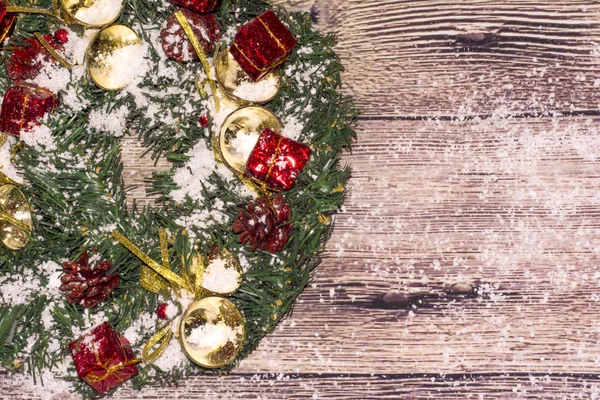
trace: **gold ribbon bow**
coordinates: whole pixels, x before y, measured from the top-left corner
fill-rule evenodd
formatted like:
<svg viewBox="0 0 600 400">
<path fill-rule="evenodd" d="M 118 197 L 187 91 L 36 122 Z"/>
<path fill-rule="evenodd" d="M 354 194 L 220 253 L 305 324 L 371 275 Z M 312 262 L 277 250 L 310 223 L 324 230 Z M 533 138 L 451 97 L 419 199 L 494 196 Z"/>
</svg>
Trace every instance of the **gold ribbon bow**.
<svg viewBox="0 0 600 400">
<path fill-rule="evenodd" d="M 140 270 L 140 283 L 145 289 L 157 294 L 171 289 L 179 293 L 184 290 L 194 295 L 196 299 L 203 297 L 205 292 L 202 286 L 202 277 L 204 266 L 196 257 L 189 271 L 185 268 L 186 263 L 182 255 L 182 276 L 175 273 L 171 270 L 166 229 L 159 228 L 159 234 L 162 265 L 155 261 L 119 232 L 115 230 L 112 234 L 114 238 L 135 255 L 145 264 Z M 151 364 L 161 356 L 169 345 L 174 333 L 170 322 L 152 336 L 145 345 L 142 352 L 142 359 L 145 364 Z"/>
</svg>

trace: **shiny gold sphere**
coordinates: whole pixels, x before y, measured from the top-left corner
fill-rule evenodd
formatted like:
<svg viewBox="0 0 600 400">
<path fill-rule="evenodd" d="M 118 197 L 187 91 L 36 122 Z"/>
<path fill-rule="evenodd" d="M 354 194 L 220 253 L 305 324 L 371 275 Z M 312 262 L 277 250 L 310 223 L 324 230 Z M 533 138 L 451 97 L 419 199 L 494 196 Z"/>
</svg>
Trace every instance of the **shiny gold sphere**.
<svg viewBox="0 0 600 400">
<path fill-rule="evenodd" d="M 236 292 L 242 284 L 243 276 L 243 270 L 239 261 L 229 250 L 222 248 L 216 257 L 212 261 L 200 254 L 197 257 L 196 262 L 202 266 L 203 273 L 202 282 L 202 288 L 207 292 L 213 295 L 220 295 L 224 296 L 232 294 Z M 213 279 L 207 280 L 208 277 L 214 277 L 215 273 L 210 271 L 211 265 L 221 264 L 229 273 L 217 277 L 219 278 L 215 283 Z M 221 288 L 226 287 L 227 289 Z"/>
<path fill-rule="evenodd" d="M 110 24 L 117 20 L 123 11 L 124 5 L 124 0 L 61 0 L 62 10 L 62 14 L 69 23 L 72 22 L 91 28 L 100 28 Z"/>
<path fill-rule="evenodd" d="M 281 132 L 283 128 L 283 124 L 275 115 L 265 108 L 257 106 L 250 106 L 238 110 L 229 115 L 222 125 L 219 135 L 219 150 L 224 162 L 231 168 L 238 173 L 243 175 L 245 171 L 245 166 L 250 154 L 260 135 L 266 129 L 270 129 L 276 132 Z"/>
<path fill-rule="evenodd" d="M 243 316 L 233 303 L 226 299 L 219 297 L 206 297 L 192 304 L 184 314 L 181 320 L 179 336 L 184 352 L 195 363 L 206 368 L 219 368 L 234 361 L 242 348 L 245 338 L 245 325 Z"/>
<path fill-rule="evenodd" d="M 129 27 L 122 25 L 113 25 L 100 31 L 92 41 L 86 53 L 86 62 L 89 75 L 93 82 L 99 87 L 105 90 L 117 90 L 122 89 L 128 85 L 135 77 L 135 69 L 128 60 L 128 51 L 131 52 L 141 51 L 141 46 L 142 42 L 138 35 Z"/>
<path fill-rule="evenodd" d="M 21 190 L 11 184 L 6 184 L 0 187 L 0 239 L 5 246 L 12 250 L 19 250 L 26 246 L 32 231 L 32 214 L 30 205 Z"/>
<path fill-rule="evenodd" d="M 224 92 L 235 101 L 243 105 L 258 104 L 258 105 L 267 103 L 275 98 L 281 86 L 281 78 L 278 72 L 276 71 L 270 73 L 258 82 L 253 81 L 233 57 L 228 48 L 218 54 L 215 58 L 214 63 L 217 81 Z"/>
</svg>

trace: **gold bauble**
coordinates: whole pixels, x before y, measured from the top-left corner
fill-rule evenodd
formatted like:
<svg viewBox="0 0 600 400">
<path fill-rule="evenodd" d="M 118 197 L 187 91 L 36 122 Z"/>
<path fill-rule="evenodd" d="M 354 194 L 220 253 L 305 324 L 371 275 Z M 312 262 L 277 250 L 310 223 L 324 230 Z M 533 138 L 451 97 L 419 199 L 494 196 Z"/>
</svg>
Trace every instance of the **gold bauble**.
<svg viewBox="0 0 600 400">
<path fill-rule="evenodd" d="M 61 9 L 64 19 L 69 23 L 74 23 L 82 25 L 89 28 L 100 28 L 116 21 L 122 13 L 124 6 L 124 0 L 61 0 L 62 9 Z"/>
<path fill-rule="evenodd" d="M 271 112 L 265 108 L 257 106 L 243 107 L 229 115 L 223 123 L 219 135 L 219 150 L 224 162 L 231 168 L 239 174 L 243 175 L 245 171 L 246 162 L 260 135 L 266 129 L 270 129 L 276 132 L 281 132 L 283 128 L 281 121 Z"/>
<path fill-rule="evenodd" d="M 142 42 L 138 35 L 129 27 L 122 25 L 114 25 L 100 31 L 92 41 L 86 53 L 86 61 L 88 72 L 91 78 L 96 85 L 105 90 L 116 90 L 123 89 L 135 78 L 135 74 L 122 74 L 122 71 L 130 70 L 136 67 L 131 65 L 125 60 L 114 59 L 113 56 L 128 46 L 141 46 Z M 138 49 L 131 49 L 134 51 Z"/>
<path fill-rule="evenodd" d="M 0 187 L 0 239 L 5 246 L 12 250 L 19 250 L 26 246 L 29 240 L 29 237 L 32 231 L 32 214 L 30 205 L 22 192 L 14 185 L 10 184 L 6 184 Z"/>
<path fill-rule="evenodd" d="M 243 346 L 245 335 L 245 325 L 243 316 L 232 302 L 220 297 L 206 297 L 190 305 L 181 320 L 179 335 L 183 350 L 192 361 L 205 368 L 219 368 L 228 364 L 235 360 Z"/>
<path fill-rule="evenodd" d="M 236 102 L 242 105 L 259 104 L 264 104 L 274 99 L 279 91 L 281 84 L 281 78 L 278 72 L 275 71 L 270 73 L 258 82 L 253 81 L 234 58 L 228 48 L 218 54 L 214 59 L 215 74 L 220 87 L 224 92 Z M 251 96 L 246 93 L 246 91 L 252 92 Z"/>
<path fill-rule="evenodd" d="M 199 253 L 194 259 L 192 264 L 190 274 L 195 276 L 200 266 L 203 274 L 201 280 L 203 289 L 210 294 L 226 296 L 232 294 L 238 290 L 241 285 L 243 278 L 243 270 L 238 259 L 227 249 L 222 248 L 214 259 L 210 259 Z M 207 271 L 208 271 L 214 263 L 221 263 L 226 270 L 231 270 L 235 273 L 234 284 L 229 290 L 222 288 L 211 286 L 211 282 L 206 282 Z M 222 284 L 226 284 L 231 282 L 217 282 Z"/>
</svg>

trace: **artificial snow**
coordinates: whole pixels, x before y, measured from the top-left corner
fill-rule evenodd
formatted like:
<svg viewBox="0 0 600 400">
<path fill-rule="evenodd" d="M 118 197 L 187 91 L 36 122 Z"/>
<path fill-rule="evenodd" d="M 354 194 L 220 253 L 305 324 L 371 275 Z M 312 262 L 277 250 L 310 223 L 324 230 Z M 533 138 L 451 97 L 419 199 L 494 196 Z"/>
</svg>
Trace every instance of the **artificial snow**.
<svg viewBox="0 0 600 400">
<path fill-rule="evenodd" d="M 233 94 L 237 97 L 252 102 L 257 102 L 274 97 L 278 91 L 277 78 L 274 74 L 269 74 L 268 76 L 258 82 L 254 82 L 250 80 L 244 80 L 236 89 Z"/>
<path fill-rule="evenodd" d="M 186 367 L 190 363 L 181 346 L 179 340 L 173 338 L 170 342 L 163 354 L 154 362 L 154 365 L 164 371 L 172 371 L 173 369 L 182 368 Z"/>
<path fill-rule="evenodd" d="M 51 130 L 48 126 L 42 125 L 31 127 L 28 131 L 21 132 L 20 138 L 24 143 L 31 147 L 32 147 L 41 152 L 48 151 L 56 150 L 57 147 Z"/>
<path fill-rule="evenodd" d="M 165 311 L 165 314 L 169 320 L 171 320 L 175 318 L 178 314 L 179 313 L 179 309 L 174 303 L 170 302 L 169 302 Z"/>
<path fill-rule="evenodd" d="M 16 141 L 12 136 L 8 136 L 6 141 L 0 148 L 0 171 L 10 178 L 19 183 L 23 183 L 23 179 L 19 176 L 17 171 L 10 159 L 11 150 Z"/>
<path fill-rule="evenodd" d="M 198 142 L 188 154 L 190 160 L 184 167 L 177 169 L 173 178 L 174 182 L 179 188 L 171 192 L 171 197 L 177 202 L 184 202 L 186 195 L 195 200 L 199 200 L 203 198 L 202 192 L 203 186 L 210 190 L 215 189 L 215 185 L 209 182 L 209 176 L 216 171 L 217 167 L 213 151 L 207 148 L 204 142 Z"/>
<path fill-rule="evenodd" d="M 257 132 L 240 132 L 231 143 L 231 147 L 236 150 L 237 153 L 240 154 L 243 160 L 248 160 L 259 138 L 260 134 Z"/>
<path fill-rule="evenodd" d="M 156 322 L 156 315 L 148 313 L 141 313 L 133 320 L 129 328 L 128 328 L 123 332 L 123 336 L 134 346 L 140 346 L 144 344 L 144 335 L 147 335 L 148 332 L 152 332 L 155 328 Z"/>
<path fill-rule="evenodd" d="M 14 306 L 27 303 L 33 296 L 33 295 L 42 291 L 43 287 L 40 280 L 35 272 L 29 268 L 24 268 L 22 272 L 16 273 L 12 275 L 5 275 L 0 277 L 0 302 L 4 305 Z"/>
<path fill-rule="evenodd" d="M 281 135 L 290 139 L 297 141 L 299 141 L 301 135 L 304 128 L 304 124 L 294 115 L 289 115 L 284 119 L 283 123 L 284 127 L 281 133 Z"/>
<path fill-rule="evenodd" d="M 11 382 L 11 386 L 18 387 L 24 392 L 34 392 L 37 399 L 44 400 L 66 399 L 69 393 L 74 393 L 74 389 L 72 383 L 69 379 L 73 375 L 66 370 L 72 366 L 72 362 L 67 361 L 63 361 L 56 366 L 52 371 L 36 371 L 35 381 L 33 376 L 22 374 L 9 373 L 7 377 Z M 43 384 L 43 389 L 39 386 Z"/>
<path fill-rule="evenodd" d="M 216 293 L 230 293 L 236 290 L 239 285 L 239 273 L 235 268 L 228 266 L 226 261 L 221 258 L 216 258 L 207 266 L 203 274 L 202 282 L 202 286 L 206 289 Z"/>
<path fill-rule="evenodd" d="M 84 23 L 97 26 L 107 24 L 114 20 L 121 12 L 123 5 L 123 0 L 95 0 L 91 6 L 79 8 L 75 14 L 75 18 Z"/>
<path fill-rule="evenodd" d="M 89 115 L 88 126 L 90 129 L 94 129 L 111 134 L 117 137 L 123 136 L 123 135 L 126 130 L 127 117 L 129 116 L 129 109 L 124 105 L 119 108 L 108 112 L 100 110 L 93 110 Z"/>
<path fill-rule="evenodd" d="M 148 64 L 146 58 L 148 46 L 143 44 L 131 44 L 115 50 L 108 54 L 100 54 L 96 55 L 97 59 L 95 61 L 103 65 L 109 72 L 109 80 L 108 84 L 112 87 L 126 87 L 136 80 L 136 78 L 143 76 L 147 72 Z"/>
<path fill-rule="evenodd" d="M 242 332 L 242 327 L 239 326 L 234 329 L 228 325 L 221 321 L 217 322 L 219 323 L 213 324 L 208 323 L 192 330 L 190 334 L 186 338 L 186 340 L 189 345 L 197 350 L 204 349 L 211 351 L 225 346 L 228 342 L 237 343 L 237 338 Z"/>
</svg>

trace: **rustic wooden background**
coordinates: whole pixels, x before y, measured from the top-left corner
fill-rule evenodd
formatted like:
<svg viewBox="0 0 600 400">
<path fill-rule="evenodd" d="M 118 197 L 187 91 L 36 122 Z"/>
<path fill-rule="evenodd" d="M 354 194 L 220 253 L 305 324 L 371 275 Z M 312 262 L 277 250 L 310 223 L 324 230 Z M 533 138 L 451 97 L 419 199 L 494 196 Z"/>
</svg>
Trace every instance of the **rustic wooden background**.
<svg viewBox="0 0 600 400">
<path fill-rule="evenodd" d="M 339 33 L 338 51 L 347 68 L 344 91 L 354 96 L 362 110 L 355 149 L 345 160 L 355 168 L 345 209 L 339 214 L 326 261 L 288 319 L 231 376 L 190 378 L 175 388 L 148 388 L 140 392 L 123 388 L 115 398 L 288 399 L 484 399 L 493 398 L 590 399 L 600 397 L 600 152 L 600 135 L 596 126 L 600 113 L 600 2 L 589 0 L 421 0 L 287 0 L 280 3 L 313 13 L 321 30 Z M 148 160 L 137 159 L 142 150 L 132 141 L 128 150 L 129 169 L 151 174 Z M 5 381 L 2 385 L 5 398 L 38 398 Z M 125 175 L 141 187 L 133 195 L 143 197 L 143 174 Z"/>
</svg>

